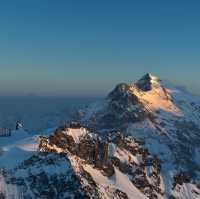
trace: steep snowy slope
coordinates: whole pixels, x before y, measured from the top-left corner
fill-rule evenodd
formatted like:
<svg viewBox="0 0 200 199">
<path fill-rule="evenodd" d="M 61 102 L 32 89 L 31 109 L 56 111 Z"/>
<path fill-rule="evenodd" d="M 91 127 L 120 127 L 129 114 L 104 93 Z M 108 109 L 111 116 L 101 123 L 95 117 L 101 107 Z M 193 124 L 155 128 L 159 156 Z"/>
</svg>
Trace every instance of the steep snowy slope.
<svg viewBox="0 0 200 199">
<path fill-rule="evenodd" d="M 124 83 L 117 85 L 115 89 L 110 93 L 103 103 L 93 105 L 85 111 L 85 115 L 82 119 L 87 125 L 101 133 L 103 135 L 113 132 L 120 131 L 127 135 L 131 135 L 135 138 L 143 142 L 145 147 L 153 154 L 158 156 L 163 163 L 162 170 L 162 177 L 164 189 L 168 196 L 172 194 L 171 188 L 173 187 L 174 176 L 180 173 L 184 173 L 197 182 L 200 183 L 200 155 L 199 151 L 200 141 L 200 98 L 185 91 L 169 85 L 158 78 L 150 74 L 147 74 L 135 83 L 131 84 Z"/>
</svg>

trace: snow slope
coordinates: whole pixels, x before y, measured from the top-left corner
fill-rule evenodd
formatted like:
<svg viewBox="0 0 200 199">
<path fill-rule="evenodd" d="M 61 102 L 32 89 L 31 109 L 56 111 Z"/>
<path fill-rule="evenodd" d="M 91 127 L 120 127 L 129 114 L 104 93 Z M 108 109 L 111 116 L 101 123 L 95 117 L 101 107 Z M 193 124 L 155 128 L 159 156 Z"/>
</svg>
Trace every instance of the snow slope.
<svg viewBox="0 0 200 199">
<path fill-rule="evenodd" d="M 110 179 L 102 175 L 101 172 L 93 168 L 89 165 L 85 165 L 84 168 L 93 178 L 100 188 L 102 190 L 103 188 L 105 194 L 109 199 L 109 193 L 106 193 L 108 188 L 110 187 L 114 187 L 122 191 L 127 194 L 127 195 L 130 199 L 133 198 L 142 199 L 146 199 L 148 198 L 144 196 L 130 181 L 127 176 L 122 173 L 116 168 L 115 169 L 115 174 Z"/>
<path fill-rule="evenodd" d="M 29 158 L 30 157 L 37 151 L 38 147 L 38 138 L 39 137 L 35 136 L 30 137 L 27 132 L 22 129 L 18 129 L 20 130 L 14 131 L 12 132 L 12 136 L 8 137 L 1 137 L 0 142 L 1 153 L 0 158 L 0 165 L 1 167 L 10 168 L 14 168 L 18 164 L 24 160 Z"/>
</svg>

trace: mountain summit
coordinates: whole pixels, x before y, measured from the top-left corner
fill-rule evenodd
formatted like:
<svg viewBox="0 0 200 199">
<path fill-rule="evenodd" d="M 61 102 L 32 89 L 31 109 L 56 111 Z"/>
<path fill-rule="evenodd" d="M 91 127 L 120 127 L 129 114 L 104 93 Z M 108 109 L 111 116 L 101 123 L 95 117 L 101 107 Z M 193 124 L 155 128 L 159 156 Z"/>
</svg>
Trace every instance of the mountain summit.
<svg viewBox="0 0 200 199">
<path fill-rule="evenodd" d="M 89 121 L 89 123 L 94 122 L 93 125 L 96 126 L 100 126 L 100 129 L 109 127 L 108 130 L 111 127 L 115 129 L 118 128 L 122 128 L 122 129 L 130 123 L 135 123 L 139 121 L 144 121 L 145 119 L 154 120 L 158 112 L 162 111 L 166 113 L 178 116 L 182 115 L 182 114 L 179 108 L 173 101 L 173 93 L 174 91 L 163 86 L 165 84 L 159 78 L 148 73 L 135 83 L 131 84 L 123 83 L 118 84 L 108 95 L 105 101 L 101 104 L 95 104 L 90 107 L 86 112 L 85 119 Z"/>
<path fill-rule="evenodd" d="M 154 85 L 158 85 L 161 80 L 157 77 L 149 73 L 148 73 L 144 75 L 141 79 L 136 82 L 137 87 L 142 90 L 144 91 L 148 91 L 152 89 Z"/>
</svg>

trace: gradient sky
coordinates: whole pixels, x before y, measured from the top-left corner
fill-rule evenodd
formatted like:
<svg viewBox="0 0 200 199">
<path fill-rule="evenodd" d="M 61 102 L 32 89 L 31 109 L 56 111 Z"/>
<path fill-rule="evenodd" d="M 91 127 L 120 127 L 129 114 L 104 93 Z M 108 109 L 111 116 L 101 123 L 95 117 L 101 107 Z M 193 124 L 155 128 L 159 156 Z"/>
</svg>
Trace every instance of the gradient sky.
<svg viewBox="0 0 200 199">
<path fill-rule="evenodd" d="M 46 95 L 104 95 L 114 87 L 116 83 L 123 82 L 129 82 L 139 79 L 145 72 L 151 72 L 161 77 L 161 79 L 167 79 L 187 86 L 196 93 L 200 93 L 200 1 L 169 0 L 165 1 L 159 0 L 142 0 L 138 1 L 132 0 L 55 0 L 4 0 L 0 2 L 0 95 L 25 95 L 29 94 Z"/>
</svg>

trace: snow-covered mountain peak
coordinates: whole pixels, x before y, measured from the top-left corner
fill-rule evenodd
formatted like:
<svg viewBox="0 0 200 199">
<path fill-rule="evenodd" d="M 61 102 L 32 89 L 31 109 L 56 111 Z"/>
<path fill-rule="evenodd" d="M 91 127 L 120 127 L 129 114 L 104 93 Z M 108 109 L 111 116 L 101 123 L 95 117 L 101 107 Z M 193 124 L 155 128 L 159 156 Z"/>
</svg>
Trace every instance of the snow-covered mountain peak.
<svg viewBox="0 0 200 199">
<path fill-rule="evenodd" d="M 128 84 L 124 83 L 118 84 L 113 91 L 112 90 L 108 96 L 108 97 L 111 101 L 111 103 L 117 104 L 121 107 L 125 107 L 127 109 L 132 109 L 134 105 L 135 106 L 142 106 L 146 109 L 151 112 L 159 111 L 161 110 L 172 113 L 173 114 L 178 116 L 182 116 L 182 113 L 180 109 L 174 103 L 172 99 L 172 97 L 173 91 L 165 86 L 165 83 L 162 81 L 157 77 L 149 73 L 147 73 L 140 79 L 136 82 L 132 84 Z"/>
<path fill-rule="evenodd" d="M 172 98 L 173 98 L 171 94 L 173 93 L 173 91 L 165 86 L 165 83 L 159 78 L 148 73 L 145 75 L 130 88 L 131 91 L 139 100 L 148 110 L 153 111 L 153 112 L 162 110 L 168 112 L 169 112 L 178 116 L 182 116 L 183 115 L 180 109 L 177 107 Z"/>
<path fill-rule="evenodd" d="M 149 73 L 146 74 L 140 79 L 136 82 L 136 86 L 143 91 L 148 91 L 152 89 L 154 88 L 152 87 L 159 86 L 160 86 L 161 81 L 159 77 L 156 76 Z"/>
<path fill-rule="evenodd" d="M 161 79 L 157 76 L 151 73 L 147 73 L 139 80 L 143 80 L 141 79 L 146 80 L 144 79 L 148 80 L 157 81 L 161 81 Z"/>
<path fill-rule="evenodd" d="M 183 100 L 185 95 L 183 92 L 174 92 L 176 88 L 166 86 L 165 81 L 162 81 L 157 77 L 148 73 L 135 83 L 127 84 L 129 83 L 121 83 L 116 86 L 108 95 L 106 99 L 101 103 L 93 105 L 87 109 L 83 115 L 82 121 L 84 120 L 101 129 L 104 128 L 108 129 L 111 128 L 117 129 L 123 127 L 123 128 L 127 126 L 132 123 L 140 122 L 146 120 L 150 120 L 155 126 L 155 123 L 162 123 L 161 118 L 170 119 L 176 120 L 177 116 L 179 119 L 188 114 L 188 110 L 182 108 L 180 100 Z M 189 119 L 192 117 L 188 116 L 187 118 Z"/>
</svg>

